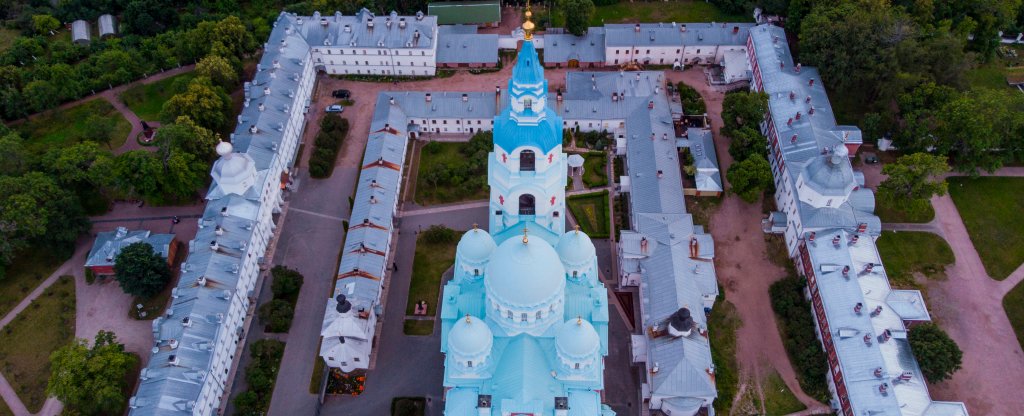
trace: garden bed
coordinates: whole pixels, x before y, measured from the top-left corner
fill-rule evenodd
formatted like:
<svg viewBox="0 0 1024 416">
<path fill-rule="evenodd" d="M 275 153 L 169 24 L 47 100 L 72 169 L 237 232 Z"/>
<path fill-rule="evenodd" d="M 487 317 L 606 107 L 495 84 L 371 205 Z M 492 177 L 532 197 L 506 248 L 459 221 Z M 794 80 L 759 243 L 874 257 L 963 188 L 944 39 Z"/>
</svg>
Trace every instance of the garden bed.
<svg viewBox="0 0 1024 416">
<path fill-rule="evenodd" d="M 608 190 L 580 195 L 572 195 L 567 198 L 567 205 L 577 223 L 586 234 L 592 238 L 608 238 L 610 235 L 610 225 L 608 199 Z"/>
</svg>

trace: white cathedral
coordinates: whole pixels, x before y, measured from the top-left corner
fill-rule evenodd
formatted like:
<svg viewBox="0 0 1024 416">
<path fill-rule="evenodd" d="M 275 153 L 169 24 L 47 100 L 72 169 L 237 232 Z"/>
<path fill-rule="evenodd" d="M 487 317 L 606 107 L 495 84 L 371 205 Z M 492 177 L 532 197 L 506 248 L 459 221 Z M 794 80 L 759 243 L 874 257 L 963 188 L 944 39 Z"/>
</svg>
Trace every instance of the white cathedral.
<svg viewBox="0 0 1024 416">
<path fill-rule="evenodd" d="M 475 227 L 462 236 L 457 248 L 454 277 L 445 287 L 441 307 L 442 327 L 441 351 L 445 353 L 445 416 L 483 416 L 496 415 L 612 416 L 614 412 L 602 403 L 604 358 L 608 353 L 608 310 L 607 291 L 599 278 L 594 245 L 586 234 L 577 230 L 565 232 L 566 154 L 562 152 L 561 118 L 546 105 L 547 83 L 530 35 L 533 23 L 526 21 L 527 35 L 508 87 L 510 104 L 494 121 L 494 150 L 489 154 L 488 179 L 491 190 L 489 232 Z"/>
</svg>

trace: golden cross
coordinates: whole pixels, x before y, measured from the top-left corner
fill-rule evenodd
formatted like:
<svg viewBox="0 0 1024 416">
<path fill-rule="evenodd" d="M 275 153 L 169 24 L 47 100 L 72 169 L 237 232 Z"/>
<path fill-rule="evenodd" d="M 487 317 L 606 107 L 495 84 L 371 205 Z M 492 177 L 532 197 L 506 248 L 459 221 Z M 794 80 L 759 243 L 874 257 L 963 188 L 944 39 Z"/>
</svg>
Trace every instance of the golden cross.
<svg viewBox="0 0 1024 416">
<path fill-rule="evenodd" d="M 522 241 L 524 244 L 528 243 L 528 227 L 524 227 L 523 230 L 523 237 Z"/>
</svg>

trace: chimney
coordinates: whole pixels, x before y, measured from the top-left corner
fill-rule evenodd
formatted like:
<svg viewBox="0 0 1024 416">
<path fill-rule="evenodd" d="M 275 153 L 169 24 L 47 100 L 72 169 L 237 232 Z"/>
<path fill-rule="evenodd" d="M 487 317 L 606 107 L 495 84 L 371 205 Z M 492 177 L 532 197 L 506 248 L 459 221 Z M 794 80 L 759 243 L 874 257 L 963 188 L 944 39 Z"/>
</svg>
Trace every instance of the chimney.
<svg viewBox="0 0 1024 416">
<path fill-rule="evenodd" d="M 251 125 L 249 131 L 252 134 L 256 134 L 258 133 L 258 129 L 255 125 Z"/>
<path fill-rule="evenodd" d="M 268 87 L 264 87 L 264 95 L 267 96 L 271 95 L 271 89 Z"/>
<path fill-rule="evenodd" d="M 796 73 L 800 73 L 802 67 L 801 63 L 797 63 L 795 67 L 795 71 Z"/>
<path fill-rule="evenodd" d="M 793 118 L 789 118 L 787 122 L 787 126 L 792 126 L 793 120 Z"/>
<path fill-rule="evenodd" d="M 636 25 L 635 23 L 634 31 L 637 33 L 641 32 L 640 31 L 640 25 L 638 22 Z"/>
<path fill-rule="evenodd" d="M 733 28 L 733 32 L 732 33 L 734 34 L 738 34 L 739 30 L 739 28 L 738 26 L 734 26 Z"/>
<path fill-rule="evenodd" d="M 883 371 L 882 367 L 877 367 L 874 371 L 873 373 L 876 378 L 881 378 L 883 375 Z"/>
<path fill-rule="evenodd" d="M 811 97 L 809 94 L 805 99 L 805 103 L 810 103 L 811 101 Z"/>
<path fill-rule="evenodd" d="M 867 263 L 864 268 L 864 272 L 867 273 L 871 273 L 873 269 L 874 265 L 873 263 Z"/>
<path fill-rule="evenodd" d="M 795 93 L 794 91 L 790 91 L 789 96 L 790 100 L 794 100 L 795 98 Z"/>
<path fill-rule="evenodd" d="M 815 240 L 816 234 L 817 233 L 813 231 L 809 233 L 808 240 L 813 243 Z"/>
<path fill-rule="evenodd" d="M 263 111 L 265 110 L 265 105 L 264 103 L 260 103 L 258 106 L 258 111 L 262 112 Z"/>
<path fill-rule="evenodd" d="M 800 120 L 802 116 L 802 112 L 800 112 L 798 111 L 795 116 L 795 118 L 798 122 Z"/>
<path fill-rule="evenodd" d="M 815 81 L 812 77 L 810 80 L 809 78 L 808 84 L 809 86 L 813 87 L 815 82 Z"/>
<path fill-rule="evenodd" d="M 881 305 L 878 305 L 871 313 L 871 317 L 877 317 L 882 312 L 883 308 Z"/>
<path fill-rule="evenodd" d="M 389 104 L 391 105 L 395 105 L 395 101 L 394 97 L 390 97 L 389 100 Z"/>
<path fill-rule="evenodd" d="M 884 396 L 888 396 L 888 383 L 883 383 L 881 384 L 880 384 L 878 389 L 880 393 Z"/>
<path fill-rule="evenodd" d="M 227 208 L 228 207 L 222 207 L 220 212 L 222 216 L 226 217 L 230 215 L 229 214 Z"/>
<path fill-rule="evenodd" d="M 810 107 L 808 111 L 809 113 L 809 115 L 813 115 L 815 110 L 814 107 Z"/>
<path fill-rule="evenodd" d="M 891 332 L 889 329 L 885 329 L 881 335 L 880 334 L 879 341 L 880 343 L 884 343 L 891 339 Z"/>
<path fill-rule="evenodd" d="M 853 311 L 858 315 L 860 315 L 862 311 L 863 305 L 861 302 L 859 302 L 854 306 Z"/>
<path fill-rule="evenodd" d="M 794 144 L 797 142 L 798 137 L 795 133 L 791 138 L 791 143 Z"/>
<path fill-rule="evenodd" d="M 466 93 L 462 94 L 462 101 L 464 102 L 468 102 L 469 99 L 468 94 L 464 94 Z"/>
<path fill-rule="evenodd" d="M 209 246 L 211 251 L 217 251 L 219 248 L 219 246 L 216 240 L 214 240 L 210 242 Z"/>
<path fill-rule="evenodd" d="M 859 235 L 854 234 L 850 239 L 850 244 L 855 244 L 857 243 L 859 239 Z"/>
<path fill-rule="evenodd" d="M 833 238 L 832 242 L 835 247 L 838 247 L 841 240 L 841 236 L 837 235 Z"/>
<path fill-rule="evenodd" d="M 215 228 L 215 234 L 218 236 L 220 236 L 224 234 L 224 229 L 219 225 L 218 224 Z"/>
<path fill-rule="evenodd" d="M 426 93 L 425 96 L 425 101 L 427 102 L 431 102 L 432 100 L 431 94 L 430 93 Z"/>
<path fill-rule="evenodd" d="M 871 335 L 869 334 L 865 334 L 863 338 L 863 341 L 867 346 L 871 346 L 872 344 Z"/>
<path fill-rule="evenodd" d="M 648 107 L 649 109 L 653 109 L 654 107 L 654 102 L 652 99 L 650 102 L 649 100 Z"/>
<path fill-rule="evenodd" d="M 842 273 L 843 277 L 848 278 L 849 276 L 850 268 L 851 267 L 847 265 L 843 267 Z M 859 302 L 858 305 L 860 305 Z"/>
</svg>

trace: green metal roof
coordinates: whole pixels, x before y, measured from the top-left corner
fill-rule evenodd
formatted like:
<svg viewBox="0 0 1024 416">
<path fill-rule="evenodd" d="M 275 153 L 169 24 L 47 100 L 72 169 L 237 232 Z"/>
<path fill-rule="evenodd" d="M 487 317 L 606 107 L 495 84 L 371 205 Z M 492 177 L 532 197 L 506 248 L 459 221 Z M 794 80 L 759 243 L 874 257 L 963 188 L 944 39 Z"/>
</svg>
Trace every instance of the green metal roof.
<svg viewBox="0 0 1024 416">
<path fill-rule="evenodd" d="M 481 0 L 479 1 L 453 1 L 433 2 L 428 4 L 428 14 L 437 16 L 439 24 L 483 24 L 497 22 L 501 20 L 499 0 Z"/>
</svg>

